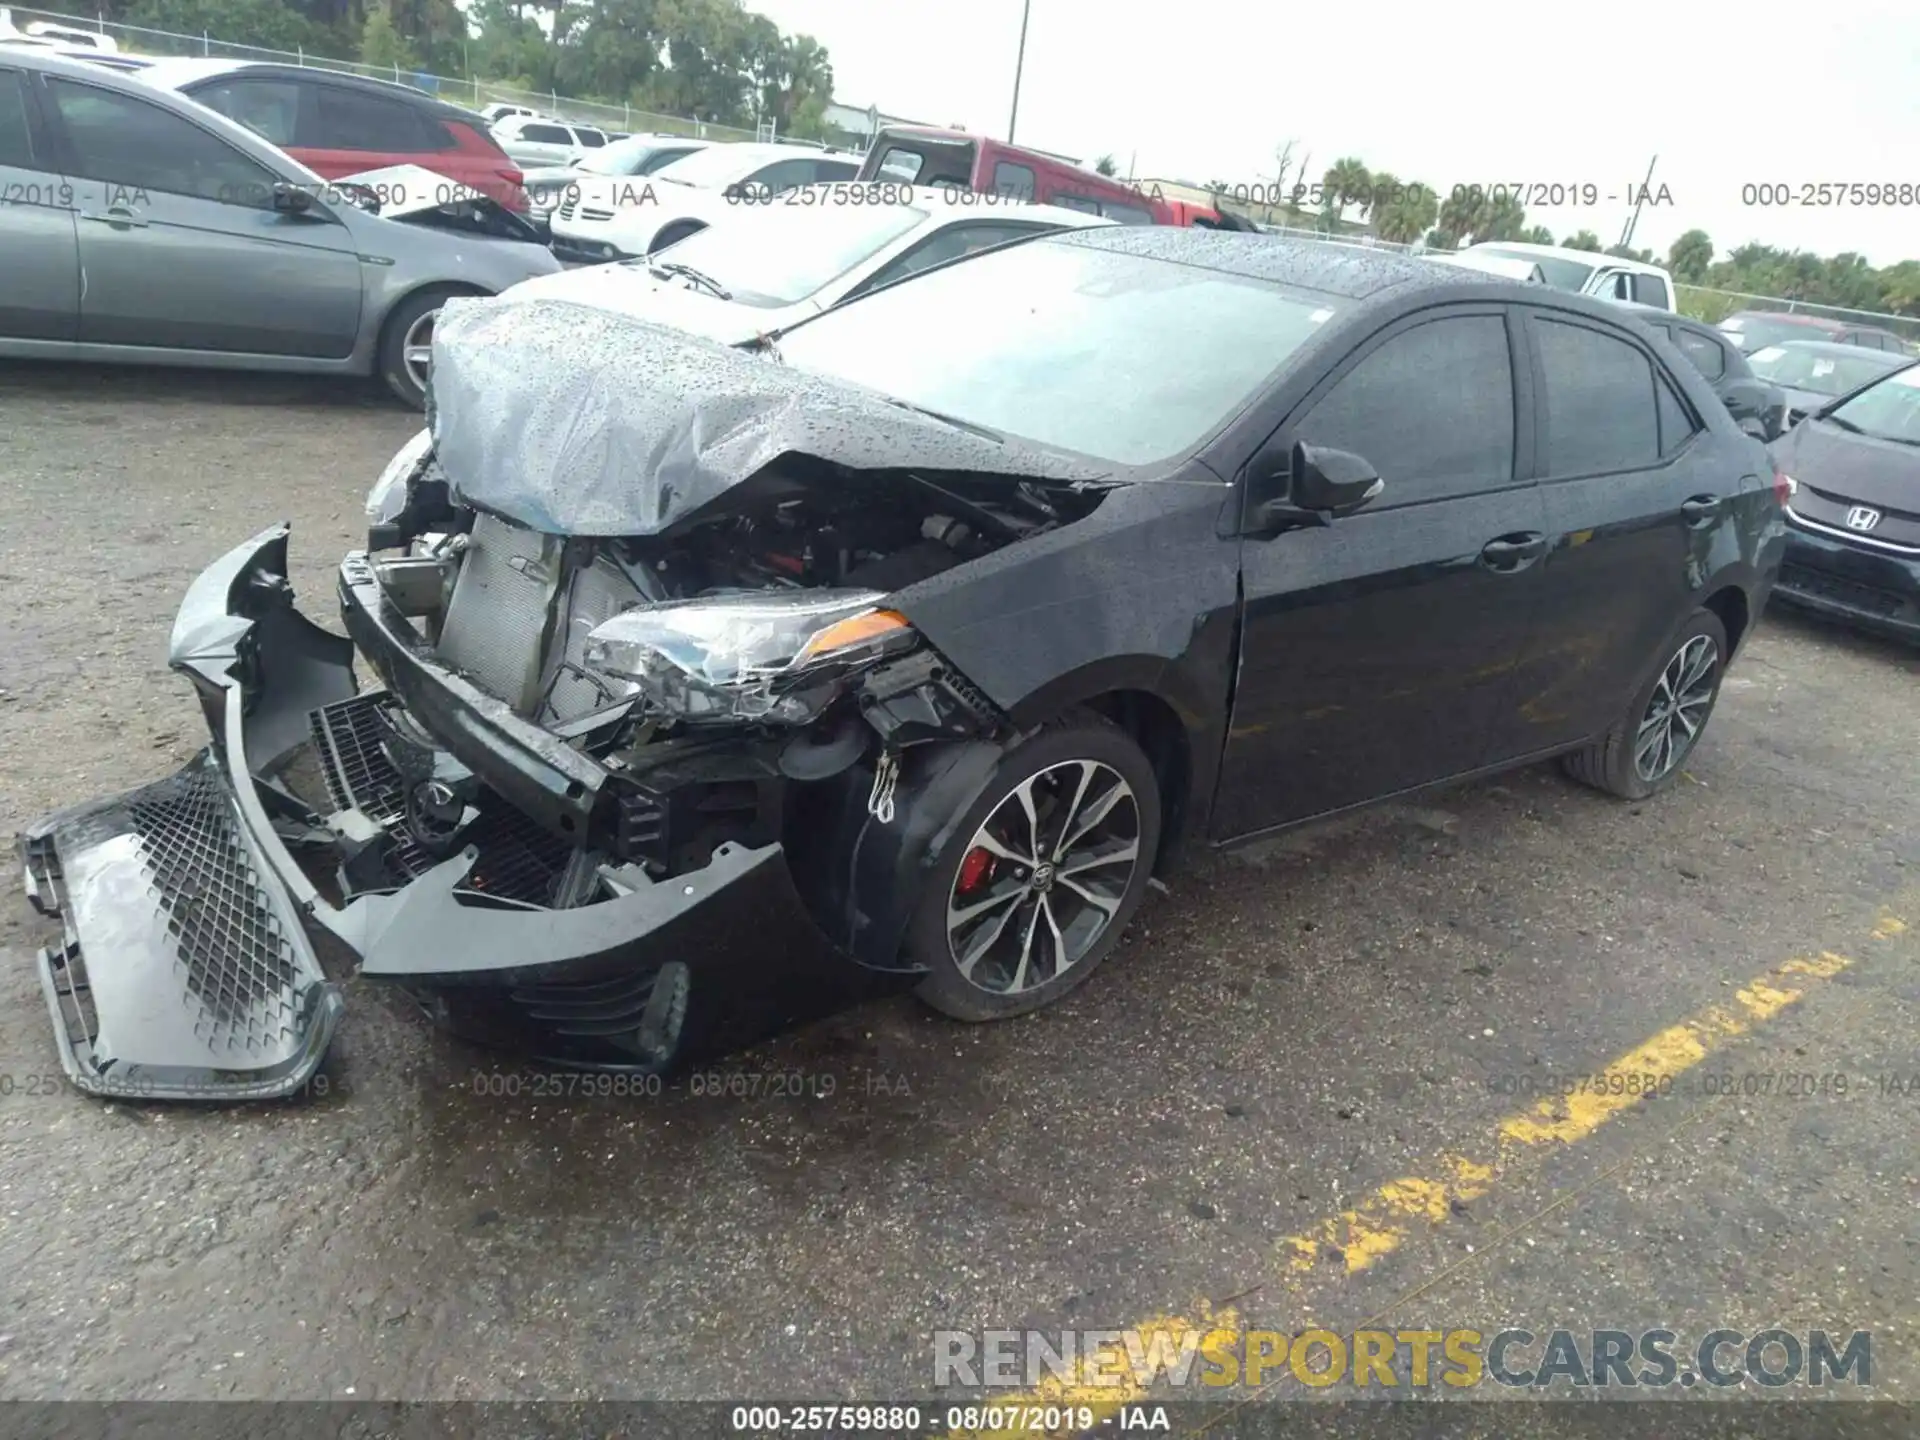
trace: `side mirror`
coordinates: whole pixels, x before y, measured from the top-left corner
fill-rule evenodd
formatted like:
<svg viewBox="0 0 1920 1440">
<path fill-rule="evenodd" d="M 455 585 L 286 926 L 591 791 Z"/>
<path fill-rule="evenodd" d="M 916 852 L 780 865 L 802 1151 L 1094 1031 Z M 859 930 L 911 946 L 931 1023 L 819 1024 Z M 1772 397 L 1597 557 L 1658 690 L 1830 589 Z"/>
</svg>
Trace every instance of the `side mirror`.
<svg viewBox="0 0 1920 1440">
<path fill-rule="evenodd" d="M 1385 489 L 1384 481 L 1370 462 L 1357 453 L 1295 443 L 1291 455 L 1291 496 L 1294 503 L 1306 509 L 1323 512 L 1336 517 L 1351 513 L 1377 498 Z"/>
<path fill-rule="evenodd" d="M 273 208 L 278 212 L 290 214 L 301 214 L 310 211 L 313 204 L 313 195 L 306 189 L 290 182 L 280 181 L 273 186 Z"/>
<path fill-rule="evenodd" d="M 1256 458 L 1250 474 L 1245 513 L 1247 534 L 1270 535 L 1301 526 L 1323 526 L 1368 504 L 1384 491 L 1384 482 L 1365 458 L 1349 452 L 1297 442 L 1283 455 L 1269 453 Z"/>
</svg>

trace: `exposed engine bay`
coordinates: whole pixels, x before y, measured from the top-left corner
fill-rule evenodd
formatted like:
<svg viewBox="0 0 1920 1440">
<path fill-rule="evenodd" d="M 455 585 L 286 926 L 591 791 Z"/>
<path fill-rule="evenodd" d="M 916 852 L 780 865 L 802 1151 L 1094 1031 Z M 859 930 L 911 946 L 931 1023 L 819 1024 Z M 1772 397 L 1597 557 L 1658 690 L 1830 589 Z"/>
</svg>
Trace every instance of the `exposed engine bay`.
<svg viewBox="0 0 1920 1440">
<path fill-rule="evenodd" d="M 995 729 L 994 708 L 936 658 L 883 603 L 886 596 L 1090 512 L 1100 493 L 1000 477 L 855 472 L 804 456 L 754 477 L 717 506 L 650 537 L 568 538 L 541 534 L 457 503 L 423 443 L 370 534 L 370 566 L 385 596 L 449 669 L 609 773 L 609 783 L 585 835 L 544 825 L 493 790 L 387 694 L 359 695 L 314 712 L 316 774 L 289 774 L 287 785 L 338 833 L 360 837 L 336 878 L 343 896 L 401 886 L 462 847 L 479 851 L 468 885 L 503 902 L 565 909 L 618 894 L 623 865 L 658 881 L 707 864 L 720 844 L 763 845 L 783 838 L 795 787 L 834 780 L 883 746 Z M 885 625 L 832 655 L 770 676 L 723 675 L 729 645 L 761 648 L 778 671 L 777 643 L 791 606 L 794 638 Z M 699 673 L 687 686 L 609 662 L 609 621 L 682 617 L 681 628 L 641 646 L 648 656 L 669 651 Z"/>
</svg>

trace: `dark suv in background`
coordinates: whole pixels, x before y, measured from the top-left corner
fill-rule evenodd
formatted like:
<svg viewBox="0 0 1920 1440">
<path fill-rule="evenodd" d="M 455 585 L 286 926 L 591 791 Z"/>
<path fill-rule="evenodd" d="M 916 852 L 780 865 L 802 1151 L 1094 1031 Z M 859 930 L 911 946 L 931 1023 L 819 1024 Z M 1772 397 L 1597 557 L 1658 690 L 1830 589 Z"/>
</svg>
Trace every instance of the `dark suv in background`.
<svg viewBox="0 0 1920 1440">
<path fill-rule="evenodd" d="M 527 211 L 522 172 L 493 138 L 483 116 L 407 87 L 326 70 L 246 61 L 171 59 L 155 63 L 141 73 L 144 80 L 175 90 L 255 131 L 328 181 L 398 165 L 414 164 L 478 191 L 511 210 Z"/>
</svg>

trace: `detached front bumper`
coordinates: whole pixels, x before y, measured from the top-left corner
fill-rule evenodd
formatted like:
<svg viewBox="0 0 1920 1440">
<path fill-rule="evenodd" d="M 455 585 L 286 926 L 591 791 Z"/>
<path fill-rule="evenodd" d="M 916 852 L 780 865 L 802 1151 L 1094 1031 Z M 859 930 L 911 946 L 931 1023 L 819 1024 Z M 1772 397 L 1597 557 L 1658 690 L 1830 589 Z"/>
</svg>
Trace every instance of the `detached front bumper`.
<svg viewBox="0 0 1920 1440">
<path fill-rule="evenodd" d="M 486 893 L 486 857 L 470 845 L 391 890 L 346 895 L 337 882 L 344 833 L 367 828 L 370 755 L 343 743 L 341 718 L 363 703 L 352 672 L 355 645 L 413 716 L 516 810 L 551 830 L 586 820 L 603 774 L 595 763 L 443 668 L 385 598 L 365 556 L 350 555 L 340 570 L 340 604 L 352 641 L 321 631 L 293 608 L 283 524 L 229 553 L 192 584 L 174 625 L 169 663 L 193 682 L 211 730 L 211 745 L 172 778 L 47 817 L 21 836 L 27 891 L 38 909 L 63 921 L 62 943 L 41 953 L 40 970 L 64 1066 L 77 1087 L 98 1093 L 203 1100 L 253 1099 L 297 1092 L 319 1067 L 345 1004 L 319 957 L 404 986 L 439 1020 L 486 1041 L 513 1045 L 559 1066 L 656 1072 L 744 1042 L 842 997 L 858 971 L 821 934 L 796 889 L 781 846 L 720 846 L 706 867 L 657 882 L 626 866 L 618 898 L 555 910 Z M 339 809 L 330 817 L 300 798 L 286 777 L 316 757 Z"/>
<path fill-rule="evenodd" d="M 1920 558 L 1872 548 L 1789 524 L 1785 559 L 1772 592 L 1778 599 L 1874 633 L 1911 642 L 1920 642 Z"/>
</svg>

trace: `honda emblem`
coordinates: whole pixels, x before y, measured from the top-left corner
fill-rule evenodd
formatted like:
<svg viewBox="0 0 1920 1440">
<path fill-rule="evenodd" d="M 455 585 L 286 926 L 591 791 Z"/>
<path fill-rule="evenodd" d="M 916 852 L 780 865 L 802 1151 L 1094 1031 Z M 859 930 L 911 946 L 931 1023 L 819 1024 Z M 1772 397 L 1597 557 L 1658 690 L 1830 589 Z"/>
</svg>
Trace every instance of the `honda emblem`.
<svg viewBox="0 0 1920 1440">
<path fill-rule="evenodd" d="M 1856 506 L 1849 509 L 1844 522 L 1849 529 L 1862 532 L 1872 530 L 1881 520 L 1882 512 L 1868 506 Z"/>
</svg>

